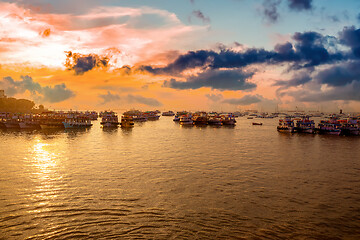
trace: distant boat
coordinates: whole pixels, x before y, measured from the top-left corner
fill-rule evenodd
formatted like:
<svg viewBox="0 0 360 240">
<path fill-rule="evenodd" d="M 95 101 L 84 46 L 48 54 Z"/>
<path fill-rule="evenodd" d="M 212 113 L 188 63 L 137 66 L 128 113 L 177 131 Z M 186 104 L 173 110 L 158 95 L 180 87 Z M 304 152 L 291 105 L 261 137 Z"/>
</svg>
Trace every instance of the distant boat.
<svg viewBox="0 0 360 240">
<path fill-rule="evenodd" d="M 162 116 L 173 116 L 176 114 L 172 111 L 166 111 L 168 112 L 164 112 L 163 111 Z"/>
<path fill-rule="evenodd" d="M 253 121 L 252 125 L 262 125 L 262 123 L 254 122 Z"/>
<path fill-rule="evenodd" d="M 101 124 L 103 128 L 117 128 L 119 124 L 118 120 L 118 116 L 112 111 L 108 112 L 106 112 L 102 114 L 102 120 L 100 124 Z"/>
</svg>

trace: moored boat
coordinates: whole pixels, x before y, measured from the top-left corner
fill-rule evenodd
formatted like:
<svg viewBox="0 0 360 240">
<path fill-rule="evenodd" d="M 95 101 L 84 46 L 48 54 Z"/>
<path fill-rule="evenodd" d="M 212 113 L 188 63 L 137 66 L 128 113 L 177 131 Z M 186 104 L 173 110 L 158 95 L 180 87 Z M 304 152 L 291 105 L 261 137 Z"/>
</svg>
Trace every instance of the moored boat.
<svg viewBox="0 0 360 240">
<path fill-rule="evenodd" d="M 162 116 L 173 116 L 176 114 L 172 111 L 166 111 L 168 112 L 164 112 L 163 111 Z"/>
<path fill-rule="evenodd" d="M 314 120 L 310 120 L 309 116 L 303 116 L 301 119 L 297 120 L 296 125 L 296 130 L 301 133 L 308 133 L 312 134 L 316 133 L 315 123 Z"/>
<path fill-rule="evenodd" d="M 233 114 L 223 114 L 222 116 L 221 114 L 221 119 L 222 125 L 227 125 L 234 126 L 236 122 L 235 118 Z"/>
<path fill-rule="evenodd" d="M 119 123 L 117 114 L 115 112 L 111 111 L 107 111 L 102 114 L 102 120 L 100 124 L 101 124 L 103 128 L 114 128 L 118 127 L 120 123 Z"/>
<path fill-rule="evenodd" d="M 122 116 L 121 119 L 120 126 L 123 128 L 130 128 L 134 127 L 134 122 L 132 116 Z"/>
<path fill-rule="evenodd" d="M 182 115 L 180 118 L 179 123 L 182 125 L 193 125 L 193 121 L 191 115 Z"/>
<path fill-rule="evenodd" d="M 338 135 L 340 135 L 342 131 L 341 130 L 341 125 L 336 117 L 331 117 L 330 120 L 321 120 L 319 124 L 318 125 L 318 132 L 321 134 Z"/>
<path fill-rule="evenodd" d="M 294 133 L 296 130 L 294 125 L 294 121 L 290 118 L 292 117 L 286 117 L 283 119 L 279 119 L 279 123 L 277 127 L 277 131 L 285 133 Z"/>
</svg>

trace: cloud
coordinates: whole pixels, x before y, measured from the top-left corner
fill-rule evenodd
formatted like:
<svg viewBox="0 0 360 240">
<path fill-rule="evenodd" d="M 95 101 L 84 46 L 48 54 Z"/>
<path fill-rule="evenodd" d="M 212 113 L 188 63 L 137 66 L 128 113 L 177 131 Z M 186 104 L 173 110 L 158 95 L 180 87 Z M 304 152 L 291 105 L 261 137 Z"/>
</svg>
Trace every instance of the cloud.
<svg viewBox="0 0 360 240">
<path fill-rule="evenodd" d="M 311 81 L 312 79 L 308 72 L 302 72 L 296 74 L 289 80 L 276 81 L 273 85 L 274 86 L 281 86 L 284 88 L 282 89 L 296 86 L 303 85 Z"/>
<path fill-rule="evenodd" d="M 236 98 L 226 99 L 221 102 L 226 103 L 234 105 L 250 105 L 256 103 L 258 103 L 262 101 L 263 97 L 259 95 L 245 95 L 244 97 L 240 98 Z"/>
<path fill-rule="evenodd" d="M 206 97 L 210 100 L 214 102 L 218 102 L 223 99 L 223 95 L 221 94 L 206 94 L 205 97 Z"/>
<path fill-rule="evenodd" d="M 262 13 L 265 20 L 270 23 L 274 23 L 278 21 L 279 16 L 278 9 L 279 4 L 280 6 L 281 0 L 264 0 L 262 6 Z"/>
<path fill-rule="evenodd" d="M 71 90 L 67 89 L 66 85 L 63 83 L 61 84 L 53 86 L 55 87 L 47 86 L 43 87 L 42 92 L 44 101 L 52 103 L 61 102 L 65 100 L 75 96 L 75 95 Z"/>
<path fill-rule="evenodd" d="M 68 70 L 74 70 L 76 75 L 80 75 L 95 68 L 102 67 L 107 67 L 109 59 L 108 58 L 104 56 L 102 57 L 95 54 L 91 54 L 85 55 L 77 53 L 73 53 L 71 51 L 67 52 L 67 58 L 65 64 Z"/>
<path fill-rule="evenodd" d="M 38 83 L 33 81 L 33 79 L 29 76 L 20 76 L 21 80 L 17 81 L 13 80 L 9 75 L 8 77 L 4 77 L 2 81 L 0 81 L 0 88 L 5 90 L 6 94 L 10 96 L 13 96 L 17 94 L 21 94 L 29 91 L 32 96 L 36 99 L 40 101 L 44 101 L 53 103 L 56 102 L 60 102 L 68 99 L 75 96 L 74 92 L 67 88 L 64 83 L 57 85 L 53 87 L 49 86 L 42 86 Z"/>
<path fill-rule="evenodd" d="M 164 81 L 163 87 L 167 87 L 177 89 L 197 89 L 203 87 L 209 87 L 213 89 L 224 90 L 246 90 L 256 88 L 256 84 L 248 82 L 247 80 L 252 77 L 254 73 L 247 73 L 240 70 L 208 70 L 195 76 L 191 76 L 185 81 L 178 81 L 174 79 Z"/>
<path fill-rule="evenodd" d="M 210 18 L 206 16 L 199 10 L 194 10 L 191 14 L 189 18 L 190 23 L 193 16 L 194 17 L 199 19 L 205 24 L 209 24 L 210 22 Z"/>
<path fill-rule="evenodd" d="M 104 101 L 100 104 L 103 104 L 114 101 L 120 100 L 120 96 L 116 94 L 113 94 L 109 91 L 107 91 L 107 94 L 100 94 L 97 96 L 103 100 Z"/>
<path fill-rule="evenodd" d="M 128 94 L 127 97 L 128 102 L 131 103 L 138 103 L 143 104 L 148 106 L 157 107 L 164 105 L 157 100 L 153 98 L 150 98 L 144 97 L 140 95 L 136 95 Z"/>
<path fill-rule="evenodd" d="M 356 61 L 352 61 L 341 65 L 332 66 L 326 69 L 319 72 L 316 77 L 318 83 L 323 84 L 328 84 L 326 85 L 335 87 L 348 85 L 354 81 L 360 82 L 360 60 Z"/>
<path fill-rule="evenodd" d="M 118 68 L 126 64 L 133 65 L 140 61 L 151 59 L 160 52 L 176 49 L 182 49 L 189 44 L 190 39 L 194 44 L 207 33 L 207 26 L 193 25 L 184 24 L 173 12 L 149 7 L 139 7 L 97 6 L 103 4 L 98 1 L 92 0 L 86 0 L 72 1 L 68 0 L 60 1 L 53 1 L 49 4 L 43 4 L 46 0 L 30 0 L 25 3 L 19 0 L 14 3 L 0 2 L 0 21 L 2 36 L 0 58 L 2 64 L 27 64 L 33 66 L 62 67 L 66 59 L 65 51 L 79 52 L 85 54 L 95 53 L 100 56 L 106 54 L 107 49 L 117 47 L 121 54 L 116 55 L 118 62 L 110 61 L 111 67 Z M 41 1 L 41 9 L 33 8 Z"/>
<path fill-rule="evenodd" d="M 346 27 L 339 33 L 339 37 L 340 43 L 341 43 L 346 46 L 350 47 L 354 55 L 358 58 L 360 58 L 360 29 L 357 29 L 353 26 L 349 26 L 351 27 Z"/>
<path fill-rule="evenodd" d="M 288 92 L 287 95 L 294 97 L 297 101 L 306 102 L 314 102 L 335 101 L 339 100 L 348 101 L 360 101 L 360 81 L 353 81 L 353 82 L 344 86 L 340 87 L 334 87 L 323 90 L 315 90 L 311 91 L 305 90 L 301 90 L 292 92 Z"/>
<path fill-rule="evenodd" d="M 311 10 L 313 8 L 312 4 L 312 0 L 288 0 L 289 8 L 293 10 L 299 11 L 304 10 Z"/>
<path fill-rule="evenodd" d="M 348 59 L 348 56 L 344 53 L 339 51 L 331 52 L 327 49 L 334 45 L 334 37 L 326 36 L 316 32 L 305 32 L 301 33 L 297 32 L 292 37 L 294 43 L 289 42 L 276 45 L 273 51 L 269 51 L 261 48 L 250 48 L 243 51 L 237 51 L 230 49 L 224 49 L 220 51 L 206 50 L 190 51 L 178 56 L 174 61 L 163 67 L 143 66 L 139 67 L 139 70 L 148 72 L 153 74 L 174 75 L 178 75 L 187 70 L 198 68 L 203 69 L 238 68 L 242 68 L 252 64 L 275 64 L 286 63 L 291 64 L 296 68 L 307 68 Z"/>
</svg>

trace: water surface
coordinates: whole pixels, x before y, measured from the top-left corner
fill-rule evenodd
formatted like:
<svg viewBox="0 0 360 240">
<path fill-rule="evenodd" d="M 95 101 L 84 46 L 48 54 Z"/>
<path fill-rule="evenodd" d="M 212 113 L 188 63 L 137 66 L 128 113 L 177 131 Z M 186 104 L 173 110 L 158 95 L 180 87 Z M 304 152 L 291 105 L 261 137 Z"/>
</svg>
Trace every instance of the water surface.
<svg viewBox="0 0 360 240">
<path fill-rule="evenodd" d="M 136 123 L 134 128 L 129 130 L 118 129 L 102 130 L 98 121 L 88 130 L 32 131 L 0 130 L 0 239 L 68 239 L 81 238 L 108 239 L 112 238 L 125 239 L 283 239 L 360 239 L 360 137 L 350 137 L 298 134 L 281 134 L 276 131 L 277 119 L 261 119 L 262 126 L 251 126 L 252 119 L 239 118 L 236 127 L 183 127 L 173 122 L 171 117 L 162 117 L 157 121 Z"/>
</svg>

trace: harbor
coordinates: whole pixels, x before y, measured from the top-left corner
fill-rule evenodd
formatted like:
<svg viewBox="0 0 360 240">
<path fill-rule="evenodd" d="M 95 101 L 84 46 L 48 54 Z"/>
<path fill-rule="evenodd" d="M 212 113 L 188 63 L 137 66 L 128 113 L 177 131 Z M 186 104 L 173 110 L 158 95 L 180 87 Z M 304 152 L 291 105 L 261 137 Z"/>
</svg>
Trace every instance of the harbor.
<svg viewBox="0 0 360 240">
<path fill-rule="evenodd" d="M 150 239 L 169 239 L 216 238 L 235 239 L 240 236 L 245 238 L 296 239 L 310 238 L 327 239 L 355 238 L 360 235 L 359 212 L 353 209 L 360 209 L 359 192 L 360 187 L 359 174 L 360 164 L 358 160 L 360 140 L 359 136 L 338 136 L 323 134 L 280 133 L 276 130 L 280 118 L 257 118 L 237 117 L 235 126 L 202 125 L 184 126 L 173 120 L 174 116 L 162 116 L 156 121 L 134 122 L 133 128 L 102 128 L 100 116 L 90 128 L 48 129 L 22 130 L 18 129 L 0 129 L 0 151 L 2 155 L 0 162 L 0 183 L 2 232 L 5 239 L 86 238 L 90 232 L 92 237 L 127 239 L 141 238 Z M 322 117 L 312 117 L 317 124 Z M 261 126 L 251 124 L 255 122 L 263 122 Z"/>
</svg>

